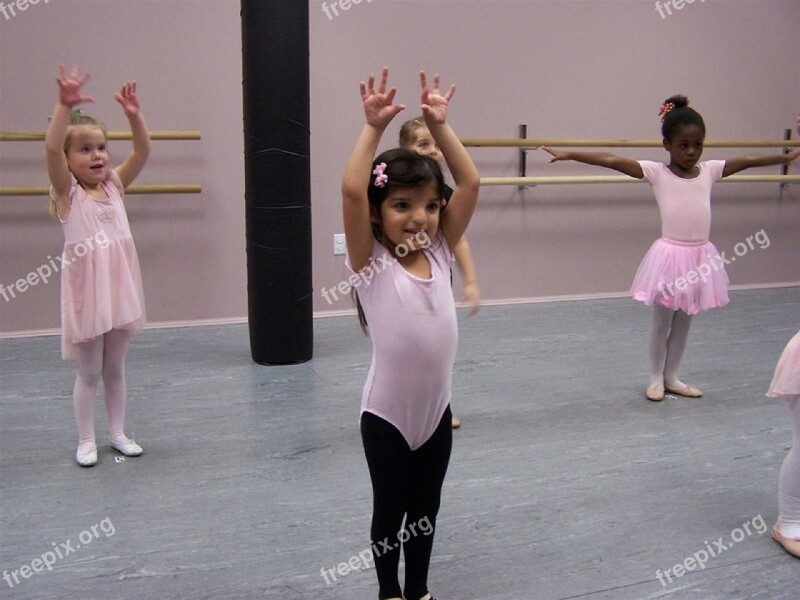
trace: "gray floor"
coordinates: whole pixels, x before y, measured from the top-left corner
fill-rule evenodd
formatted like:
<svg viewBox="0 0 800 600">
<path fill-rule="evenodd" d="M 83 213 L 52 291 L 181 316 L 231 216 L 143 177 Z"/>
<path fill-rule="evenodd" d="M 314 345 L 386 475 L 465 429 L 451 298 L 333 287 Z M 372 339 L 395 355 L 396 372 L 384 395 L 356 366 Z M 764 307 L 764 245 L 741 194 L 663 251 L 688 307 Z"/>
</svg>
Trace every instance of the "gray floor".
<svg viewBox="0 0 800 600">
<path fill-rule="evenodd" d="M 434 549 L 429 585 L 440 600 L 614 599 L 673 598 L 798 599 L 800 562 L 782 551 L 766 530 L 776 520 L 777 472 L 791 439 L 784 404 L 763 397 L 782 347 L 800 325 L 800 288 L 733 292 L 730 306 L 695 318 L 681 375 L 705 391 L 702 401 L 670 397 L 659 405 L 644 400 L 649 310 L 627 299 L 484 307 L 475 319 L 459 313 L 461 338 L 454 378 L 454 408 L 465 424 L 456 432 Z M 315 359 L 297 366 L 265 367 L 251 362 L 245 325 L 145 331 L 136 338 L 128 363 L 128 429 L 145 448 L 144 456 L 117 462 L 113 451 L 103 445 L 98 466 L 83 470 L 73 462 L 75 434 L 71 403 L 72 366 L 60 361 L 58 339 L 49 337 L 0 341 L 2 507 L 1 582 L 3 598 L 166 598 L 375 599 L 377 594 L 374 569 L 364 569 L 372 498 L 357 426 L 359 398 L 371 351 L 352 317 L 315 320 Z M 97 438 L 105 431 L 105 410 L 98 400 Z M 674 566 L 680 562 L 693 570 L 678 577 Z"/>
</svg>

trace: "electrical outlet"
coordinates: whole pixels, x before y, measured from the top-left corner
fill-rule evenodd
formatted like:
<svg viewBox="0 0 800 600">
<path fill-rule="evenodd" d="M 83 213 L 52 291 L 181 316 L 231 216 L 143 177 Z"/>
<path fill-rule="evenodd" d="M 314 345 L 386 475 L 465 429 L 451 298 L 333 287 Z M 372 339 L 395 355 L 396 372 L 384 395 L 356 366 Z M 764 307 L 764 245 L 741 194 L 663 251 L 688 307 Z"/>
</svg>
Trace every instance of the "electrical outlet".
<svg viewBox="0 0 800 600">
<path fill-rule="evenodd" d="M 346 252 L 346 241 L 345 234 L 334 234 L 333 239 L 333 255 L 344 255 Z"/>
</svg>

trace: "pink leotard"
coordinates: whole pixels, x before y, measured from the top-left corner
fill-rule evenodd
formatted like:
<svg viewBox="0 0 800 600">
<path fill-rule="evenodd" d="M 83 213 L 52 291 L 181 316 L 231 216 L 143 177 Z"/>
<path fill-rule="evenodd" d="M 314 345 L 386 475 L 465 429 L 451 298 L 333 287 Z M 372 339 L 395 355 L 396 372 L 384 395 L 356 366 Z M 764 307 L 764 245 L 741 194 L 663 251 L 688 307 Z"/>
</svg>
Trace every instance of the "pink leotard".
<svg viewBox="0 0 800 600">
<path fill-rule="evenodd" d="M 699 162 L 700 175 L 692 179 L 686 179 L 676 176 L 664 163 L 649 161 L 638 161 L 642 168 L 645 180 L 651 185 L 659 207 L 662 226 L 662 237 L 672 240 L 686 242 L 698 242 L 708 240 L 710 230 L 711 218 L 710 202 L 712 185 L 721 178 L 725 163 L 724 159 Z"/>
<path fill-rule="evenodd" d="M 367 411 L 384 419 L 396 427 L 414 451 L 429 439 L 438 425 L 451 399 L 452 374 L 458 338 L 455 304 L 450 279 L 450 266 L 454 259 L 440 230 L 424 251 L 431 267 L 431 279 L 422 279 L 411 274 L 395 259 L 387 248 L 378 242 L 374 243 L 370 265 L 361 270 L 362 278 L 357 290 L 368 324 L 373 346 L 372 362 L 362 395 L 361 412 Z M 352 272 L 348 257 L 345 263 Z"/>
</svg>

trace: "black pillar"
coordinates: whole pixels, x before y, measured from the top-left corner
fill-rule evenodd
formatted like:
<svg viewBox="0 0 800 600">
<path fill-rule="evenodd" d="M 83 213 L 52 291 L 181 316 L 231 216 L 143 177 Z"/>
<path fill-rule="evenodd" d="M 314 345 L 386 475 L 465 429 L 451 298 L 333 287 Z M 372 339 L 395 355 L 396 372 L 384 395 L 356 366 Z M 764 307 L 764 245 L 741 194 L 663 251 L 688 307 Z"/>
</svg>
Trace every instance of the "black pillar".
<svg viewBox="0 0 800 600">
<path fill-rule="evenodd" d="M 252 359 L 259 364 L 289 364 L 307 361 L 312 357 L 313 343 L 311 257 L 310 147 L 309 104 L 309 2 L 293 0 L 241 0 L 242 37 L 246 229 L 249 327 Z"/>
</svg>

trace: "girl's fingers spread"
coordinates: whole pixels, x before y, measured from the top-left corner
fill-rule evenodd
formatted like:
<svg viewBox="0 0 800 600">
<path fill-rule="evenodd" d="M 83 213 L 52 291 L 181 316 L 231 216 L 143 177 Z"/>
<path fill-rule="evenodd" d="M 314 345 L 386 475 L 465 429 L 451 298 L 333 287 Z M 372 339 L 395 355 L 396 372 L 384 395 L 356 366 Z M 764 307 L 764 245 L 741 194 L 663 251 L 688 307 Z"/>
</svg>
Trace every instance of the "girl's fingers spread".
<svg viewBox="0 0 800 600">
<path fill-rule="evenodd" d="M 449 101 L 453 96 L 456 90 L 456 86 L 453 83 L 444 97 L 444 98 Z"/>
<path fill-rule="evenodd" d="M 386 98 L 388 104 L 392 104 L 396 93 L 396 88 L 392 87 L 389 91 Z"/>
<path fill-rule="evenodd" d="M 385 93 L 386 88 L 388 79 L 388 67 L 383 67 L 381 74 L 381 80 L 380 82 L 379 93 Z"/>
</svg>

